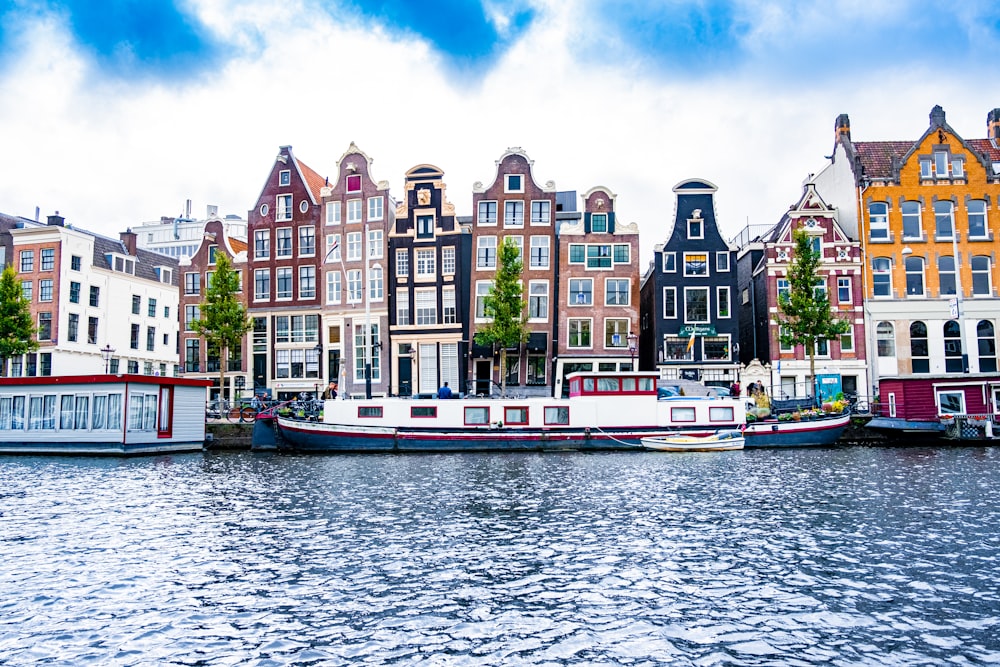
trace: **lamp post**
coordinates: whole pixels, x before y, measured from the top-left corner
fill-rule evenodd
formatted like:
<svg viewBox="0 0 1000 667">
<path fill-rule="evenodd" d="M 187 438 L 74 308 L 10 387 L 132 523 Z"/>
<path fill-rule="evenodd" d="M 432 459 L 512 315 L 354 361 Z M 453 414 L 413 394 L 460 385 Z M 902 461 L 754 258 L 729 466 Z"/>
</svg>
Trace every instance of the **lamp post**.
<svg viewBox="0 0 1000 667">
<path fill-rule="evenodd" d="M 110 362 L 111 359 L 116 350 L 111 347 L 109 343 L 107 343 L 100 351 L 103 358 L 105 362 L 105 374 L 109 374 Z"/>
<path fill-rule="evenodd" d="M 956 296 L 951 314 L 957 321 L 959 329 L 959 334 L 960 350 L 962 362 L 962 373 L 969 373 L 969 367 L 968 358 L 963 321 L 963 289 L 961 275 L 960 259 L 958 249 L 957 238 L 958 234 L 957 229 L 957 224 L 953 215 L 952 224 L 952 237 L 953 251 L 955 266 L 956 288 Z"/>
<path fill-rule="evenodd" d="M 631 366 L 630 370 L 634 371 L 636 370 L 635 363 L 635 359 L 637 351 L 637 344 L 639 336 L 635 333 L 631 332 L 627 334 L 628 346 L 631 359 Z"/>
<path fill-rule="evenodd" d="M 318 341 L 314 349 L 317 356 L 317 381 L 314 385 L 314 399 L 318 400 L 320 396 L 318 387 L 323 384 L 322 361 L 323 346 L 321 341 Z"/>
</svg>

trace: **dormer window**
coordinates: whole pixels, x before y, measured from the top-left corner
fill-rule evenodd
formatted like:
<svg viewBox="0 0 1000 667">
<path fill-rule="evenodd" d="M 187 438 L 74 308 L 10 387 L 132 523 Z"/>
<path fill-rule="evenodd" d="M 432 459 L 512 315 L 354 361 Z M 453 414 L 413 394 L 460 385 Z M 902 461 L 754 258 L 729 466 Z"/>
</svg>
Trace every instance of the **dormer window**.
<svg viewBox="0 0 1000 667">
<path fill-rule="evenodd" d="M 279 172 L 279 186 L 289 186 L 291 181 L 291 174 L 290 170 L 283 170 Z"/>
<path fill-rule="evenodd" d="M 134 274 L 135 263 L 133 259 L 128 258 L 118 255 L 110 254 L 106 256 L 107 260 L 113 271 L 123 273 Z"/>
<path fill-rule="evenodd" d="M 704 239 L 704 234 L 703 221 L 699 219 L 695 220 L 687 220 L 688 227 L 688 231 L 687 235 L 688 239 Z"/>
<path fill-rule="evenodd" d="M 154 272 L 159 282 L 167 284 L 172 284 L 172 269 L 165 267 L 154 267 Z"/>
<path fill-rule="evenodd" d="M 346 183 L 347 185 L 347 193 L 353 193 L 360 192 L 362 188 L 362 180 L 361 175 L 357 174 L 347 175 Z"/>
<path fill-rule="evenodd" d="M 591 228 L 591 232 L 608 232 L 607 219 L 607 214 L 603 213 L 592 213 Z"/>
<path fill-rule="evenodd" d="M 505 176 L 505 192 L 510 193 L 524 193 L 524 183 L 522 175 L 509 174 Z"/>
</svg>

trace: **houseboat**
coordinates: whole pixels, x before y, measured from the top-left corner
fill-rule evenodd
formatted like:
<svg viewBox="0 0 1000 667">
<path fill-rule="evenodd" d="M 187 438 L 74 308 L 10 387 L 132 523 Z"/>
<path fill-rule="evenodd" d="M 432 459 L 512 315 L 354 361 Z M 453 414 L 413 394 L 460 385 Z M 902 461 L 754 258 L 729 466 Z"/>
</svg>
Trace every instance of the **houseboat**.
<svg viewBox="0 0 1000 667">
<path fill-rule="evenodd" d="M 1000 438 L 1000 375 L 972 373 L 959 375 L 913 375 L 881 378 L 879 384 L 879 403 L 871 409 L 875 416 L 866 426 L 898 440 L 908 438 L 910 442 L 920 443 L 930 439 L 986 441 Z"/>
<path fill-rule="evenodd" d="M 0 378 L 0 454 L 132 455 L 201 450 L 205 441 L 204 397 L 209 381 L 168 377 L 123 374 L 119 375 L 61 376 Z"/>
</svg>

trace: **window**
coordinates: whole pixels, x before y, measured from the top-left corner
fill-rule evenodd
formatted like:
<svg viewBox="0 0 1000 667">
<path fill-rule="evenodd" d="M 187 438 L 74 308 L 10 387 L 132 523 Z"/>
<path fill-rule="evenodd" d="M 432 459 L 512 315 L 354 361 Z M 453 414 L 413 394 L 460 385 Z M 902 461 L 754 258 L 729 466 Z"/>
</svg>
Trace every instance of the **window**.
<svg viewBox="0 0 1000 667">
<path fill-rule="evenodd" d="M 964 178 L 964 160 L 961 158 L 953 155 L 951 165 L 951 174 L 953 178 Z"/>
<path fill-rule="evenodd" d="M 347 260 L 352 261 L 362 260 L 362 232 L 351 232 L 346 235 L 347 241 Z"/>
<path fill-rule="evenodd" d="M 362 199 L 354 199 L 346 201 L 347 207 L 347 223 L 358 223 L 362 222 Z"/>
<path fill-rule="evenodd" d="M 946 200 L 934 202 L 935 220 L 936 225 L 935 232 L 935 236 L 939 239 L 951 239 L 954 232 L 953 202 Z"/>
<path fill-rule="evenodd" d="M 437 314 L 436 293 L 434 290 L 423 289 L 414 291 L 416 322 L 417 325 L 431 325 L 437 323 Z"/>
<path fill-rule="evenodd" d="M 362 187 L 362 178 L 360 174 L 354 174 L 352 175 L 348 175 L 346 179 L 347 192 L 352 193 L 361 191 Z"/>
<path fill-rule="evenodd" d="M 277 299 L 291 299 L 293 295 L 293 284 L 292 269 L 289 267 L 276 268 L 275 278 L 276 296 Z"/>
<path fill-rule="evenodd" d="M 290 170 L 280 170 L 279 173 L 279 186 L 289 186 L 291 181 L 291 174 Z"/>
<path fill-rule="evenodd" d="M 99 319 L 95 317 L 88 317 L 88 344 L 97 344 L 99 329 Z"/>
<path fill-rule="evenodd" d="M 138 295 L 132 295 L 132 299 L 131 310 L 132 314 L 138 315 L 140 313 L 141 303 L 141 297 Z"/>
<path fill-rule="evenodd" d="M 53 279 L 43 279 L 39 281 L 39 302 L 51 302 L 53 299 Z"/>
<path fill-rule="evenodd" d="M 527 365 L 527 371 L 526 384 L 530 386 L 546 386 L 546 371 L 545 354 L 536 355 L 528 354 L 526 359 Z"/>
<path fill-rule="evenodd" d="M 779 350 L 782 352 L 793 352 L 793 347 L 784 337 L 788 335 L 790 331 L 786 326 L 780 326 L 778 336 L 779 334 Z"/>
<path fill-rule="evenodd" d="M 146 351 L 155 351 L 155 334 L 156 332 L 155 327 L 147 327 L 146 336 Z"/>
<path fill-rule="evenodd" d="M 52 316 L 51 312 L 40 312 L 38 318 L 38 325 L 37 340 L 42 341 L 47 341 L 51 340 L 52 326 Z"/>
<path fill-rule="evenodd" d="M 89 302 L 90 306 L 97 307 L 99 306 L 100 296 L 100 287 L 96 286 L 91 286 L 90 289 Z M 198 276 L 198 273 L 193 275 Z"/>
<path fill-rule="evenodd" d="M 449 286 L 442 289 L 442 322 L 445 324 L 455 324 L 458 322 L 456 300 L 456 292 L 454 286 Z"/>
<path fill-rule="evenodd" d="M 270 258 L 270 235 L 269 230 L 259 230 L 254 232 L 254 237 L 255 247 L 254 245 L 255 259 Z"/>
<path fill-rule="evenodd" d="M 192 322 L 200 319 L 200 305 L 185 305 L 185 330 L 189 331 L 193 330 Z"/>
<path fill-rule="evenodd" d="M 919 161 L 920 167 L 920 175 L 922 179 L 929 179 L 933 177 L 932 166 L 932 162 L 930 158 L 921 157 Z"/>
<path fill-rule="evenodd" d="M 516 257 L 518 260 L 523 262 L 523 246 L 524 236 L 508 236 L 504 238 L 503 243 L 511 243 L 517 249 L 517 253 Z"/>
<path fill-rule="evenodd" d="M 910 256 L 906 258 L 904 263 L 906 275 L 906 292 L 908 296 L 924 296 L 924 260 L 920 257 Z"/>
<path fill-rule="evenodd" d="M 677 318 L 676 287 L 663 287 L 663 317 L 666 319 L 673 319 Z"/>
<path fill-rule="evenodd" d="M 285 194 L 283 195 L 278 195 L 276 199 L 276 221 L 286 221 L 292 219 L 292 194 Z"/>
<path fill-rule="evenodd" d="M 922 239 L 921 218 L 920 203 L 915 201 L 904 201 L 901 206 L 903 226 L 903 239 Z"/>
<path fill-rule="evenodd" d="M 611 305 L 628 306 L 630 302 L 630 281 L 627 279 L 608 279 L 606 282 L 605 305 Z"/>
<path fill-rule="evenodd" d="M 977 325 L 977 333 L 979 368 L 979 372 L 997 372 L 997 359 L 995 331 L 993 323 L 987 320 L 980 320 Z"/>
<path fill-rule="evenodd" d="M 266 300 L 270 298 L 270 271 L 267 269 L 258 269 L 254 271 L 254 285 L 255 283 L 254 296 L 255 300 Z"/>
<path fill-rule="evenodd" d="M 608 221 L 607 214 L 603 213 L 593 213 L 591 216 L 591 231 L 597 233 L 608 232 Z"/>
<path fill-rule="evenodd" d="M 591 341 L 591 319 L 568 319 L 568 347 L 573 348 L 589 348 L 592 346 Z"/>
<path fill-rule="evenodd" d="M 885 257 L 876 257 L 872 259 L 873 283 L 873 293 L 875 297 L 887 297 L 891 296 L 891 262 L 889 258 Z"/>
<path fill-rule="evenodd" d="M 849 277 L 837 277 L 837 288 L 838 304 L 852 304 L 852 279 Z"/>
<path fill-rule="evenodd" d="M 885 240 L 889 239 L 888 213 L 888 204 L 884 202 L 871 202 L 868 207 L 870 236 L 870 240 Z"/>
<path fill-rule="evenodd" d="M 380 196 L 368 198 L 368 221 L 379 221 L 383 219 L 383 211 L 384 197 Z"/>
<path fill-rule="evenodd" d="M 689 360 L 693 360 L 693 347 L 692 338 L 688 337 L 668 336 L 664 336 L 664 342 L 663 359 L 667 361 Z"/>
<path fill-rule="evenodd" d="M 611 253 L 611 245 L 588 245 L 586 248 L 587 255 L 586 268 L 609 268 L 612 266 Z"/>
<path fill-rule="evenodd" d="M 131 324 L 130 341 L 130 348 L 133 349 L 138 350 L 139 348 L 140 326 L 137 324 Z"/>
<path fill-rule="evenodd" d="M 71 313 L 68 317 L 68 330 L 67 334 L 69 342 L 77 342 L 79 331 L 79 315 Z"/>
<path fill-rule="evenodd" d="M 676 253 L 672 252 L 664 252 L 662 256 L 663 268 L 663 272 L 670 273 L 676 272 Z"/>
<path fill-rule="evenodd" d="M 623 349 L 627 347 L 628 341 L 627 337 L 629 332 L 629 319 L 605 319 L 605 329 L 604 344 L 605 348 L 616 348 Z"/>
<path fill-rule="evenodd" d="M 396 297 L 396 325 L 409 325 L 410 323 L 409 290 L 397 290 Z"/>
<path fill-rule="evenodd" d="M 155 298 L 149 298 L 147 306 L 147 313 L 148 317 L 156 317 L 157 303 Z"/>
<path fill-rule="evenodd" d="M 331 201 L 326 203 L 326 225 L 341 225 L 341 208 L 342 210 L 341 202 L 337 201 Z"/>
<path fill-rule="evenodd" d="M 292 245 L 292 229 L 288 227 L 284 228 L 278 228 L 276 231 L 276 257 L 291 257 L 293 252 Z"/>
<path fill-rule="evenodd" d="M 949 154 L 945 151 L 934 151 L 933 155 L 935 170 L 935 174 L 937 178 L 947 178 L 949 175 L 948 163 L 949 165 Z"/>
<path fill-rule="evenodd" d="M 630 262 L 630 246 L 627 244 L 615 244 L 613 247 L 613 260 L 615 264 L 626 264 Z"/>
<path fill-rule="evenodd" d="M 716 252 L 716 272 L 729 272 L 730 268 L 730 253 L 727 251 Z"/>
<path fill-rule="evenodd" d="M 348 300 L 349 303 L 353 302 L 356 303 L 361 301 L 362 297 L 362 274 L 361 270 L 349 270 L 347 274 Z"/>
<path fill-rule="evenodd" d="M 583 264 L 586 259 L 586 247 L 582 244 L 569 244 L 569 264 Z"/>
<path fill-rule="evenodd" d="M 41 249 L 40 254 L 40 269 L 43 271 L 52 271 L 54 268 L 54 249 L 50 248 Z"/>
<path fill-rule="evenodd" d="M 369 272 L 369 299 L 373 301 L 379 301 L 383 300 L 384 292 L 384 286 L 383 269 L 379 266 L 372 266 Z"/>
<path fill-rule="evenodd" d="M 949 373 L 962 373 L 966 370 L 963 368 L 961 330 L 959 323 L 954 320 L 949 320 L 943 324 L 943 331 L 945 358 L 945 371 Z"/>
<path fill-rule="evenodd" d="M 505 209 L 504 226 L 513 226 L 518 227 L 523 226 L 524 209 L 524 205 L 523 201 L 505 201 Z"/>
<path fill-rule="evenodd" d="M 497 251 L 497 236 L 479 236 L 477 240 L 477 269 L 487 269 L 496 267 Z"/>
<path fill-rule="evenodd" d="M 421 215 L 416 217 L 416 238 L 421 239 L 433 239 L 435 235 L 435 219 L 433 215 Z"/>
<path fill-rule="evenodd" d="M 22 250 L 20 253 L 20 272 L 25 273 L 34 271 L 34 250 Z"/>
<path fill-rule="evenodd" d="M 588 306 L 593 304 L 593 280 L 588 278 L 586 279 L 570 279 L 569 284 L 570 306 Z"/>
<path fill-rule="evenodd" d="M 549 269 L 549 255 L 550 239 L 546 236 L 530 236 L 530 257 L 529 264 L 531 269 Z"/>
<path fill-rule="evenodd" d="M 328 234 L 326 237 L 326 262 L 338 262 L 342 261 L 341 244 L 340 242 L 341 238 L 341 234 Z"/>
<path fill-rule="evenodd" d="M 355 352 L 355 381 L 365 381 L 366 364 L 370 364 L 370 374 L 371 380 L 377 382 L 381 380 L 380 363 L 379 328 L 379 323 L 372 323 L 368 336 L 371 347 L 369 351 L 370 355 L 366 357 L 365 340 L 365 329 L 364 325 L 355 327 L 355 340 L 354 344 Z"/>
<path fill-rule="evenodd" d="M 70 292 L 69 299 L 71 303 L 80 304 L 80 295 L 81 285 L 79 282 L 71 281 L 70 284 Z"/>
<path fill-rule="evenodd" d="M 690 323 L 709 323 L 709 298 L 708 287 L 685 287 L 684 291 L 685 297 L 685 322 Z"/>
<path fill-rule="evenodd" d="M 536 320 L 546 320 L 548 316 L 547 310 L 548 298 L 548 281 L 531 281 L 529 284 L 529 318 Z"/>
<path fill-rule="evenodd" d="M 731 317 L 730 286 L 717 286 L 717 317 L 721 319 L 727 319 Z"/>
<path fill-rule="evenodd" d="M 316 297 L 316 270 L 315 266 L 309 265 L 303 265 L 299 267 L 299 299 L 312 299 Z"/>
<path fill-rule="evenodd" d="M 464 407 L 464 415 L 465 425 L 484 425 L 489 424 L 490 419 L 488 406 L 478 407 Z"/>
<path fill-rule="evenodd" d="M 341 273 L 338 271 L 330 271 L 326 273 L 326 286 L 327 294 L 326 298 L 328 304 L 341 304 Z"/>
<path fill-rule="evenodd" d="M 703 221 L 700 219 L 687 220 L 687 239 L 704 239 L 704 232 Z"/>
<path fill-rule="evenodd" d="M 380 259 L 384 257 L 383 230 L 381 229 L 368 229 L 368 257 L 374 259 Z"/>
<path fill-rule="evenodd" d="M 991 261 L 989 256 L 975 256 L 971 258 L 972 284 L 972 295 L 990 296 L 992 292 L 991 281 Z M 47 281 L 41 281 L 40 300 L 45 301 L 44 294 L 44 283 Z"/>
<path fill-rule="evenodd" d="M 967 205 L 969 230 L 968 233 L 969 238 L 987 238 L 988 235 L 986 202 L 982 200 L 970 200 Z"/>
<path fill-rule="evenodd" d="M 415 250 L 416 260 L 416 276 L 419 278 L 433 278 L 436 274 L 435 249 L 428 249 L 424 250 Z"/>
<path fill-rule="evenodd" d="M 536 225 L 546 225 L 550 223 L 551 206 L 551 202 L 547 200 L 531 201 L 531 224 Z"/>
<path fill-rule="evenodd" d="M 75 271 L 81 271 L 81 257 L 73 255 L 71 258 L 71 269 Z"/>
<path fill-rule="evenodd" d="M 911 361 L 913 373 L 930 373 L 930 368 L 928 334 L 927 325 L 921 321 L 913 321 L 909 327 Z"/>
<path fill-rule="evenodd" d="M 684 276 L 708 276 L 708 268 L 707 255 L 704 253 L 684 253 Z"/>
<path fill-rule="evenodd" d="M 487 318 L 486 307 L 486 299 L 489 295 L 493 285 L 492 281 L 477 281 L 476 286 L 476 308 L 475 317 L 481 319 Z"/>
<path fill-rule="evenodd" d="M 478 205 L 478 224 L 485 225 L 496 225 L 497 221 L 497 201 L 480 201 Z"/>
<path fill-rule="evenodd" d="M 312 226 L 303 226 L 299 228 L 299 256 L 311 256 L 315 255 L 315 228 Z"/>
<path fill-rule="evenodd" d="M 853 331 L 850 327 L 845 333 L 840 336 L 840 344 L 842 352 L 851 352 L 854 350 Z"/>
<path fill-rule="evenodd" d="M 409 254 L 408 249 L 396 249 L 396 277 L 407 277 L 409 274 Z"/>
<path fill-rule="evenodd" d="M 453 246 L 446 246 L 442 248 L 442 274 L 447 275 L 453 275 L 456 271 L 456 248 Z"/>
<path fill-rule="evenodd" d="M 505 175 L 505 192 L 510 193 L 519 193 L 524 191 L 524 183 L 522 175 Z"/>
<path fill-rule="evenodd" d="M 726 336 L 707 336 L 702 339 L 702 345 L 703 359 L 711 361 L 727 361 L 731 360 L 730 353 L 730 339 Z"/>
<path fill-rule="evenodd" d="M 895 357 L 895 345 L 893 324 L 882 320 L 876 327 L 877 356 L 882 357 Z"/>
</svg>

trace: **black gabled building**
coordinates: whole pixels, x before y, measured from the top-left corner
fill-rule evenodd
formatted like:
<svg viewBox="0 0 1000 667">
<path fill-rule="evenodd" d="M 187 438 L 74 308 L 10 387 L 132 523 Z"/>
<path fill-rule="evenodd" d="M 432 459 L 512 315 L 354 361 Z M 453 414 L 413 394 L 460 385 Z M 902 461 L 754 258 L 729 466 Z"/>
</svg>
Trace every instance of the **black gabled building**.
<svg viewBox="0 0 1000 667">
<path fill-rule="evenodd" d="M 739 364 L 738 347 L 737 276 L 734 252 L 720 234 L 716 219 L 714 197 L 717 187 L 704 179 L 688 179 L 673 187 L 676 198 L 675 220 L 666 242 L 656 246 L 653 260 L 641 284 L 640 297 L 640 367 L 646 369 L 658 368 L 663 379 L 685 379 L 701 381 L 708 385 L 727 386 L 738 379 Z"/>
</svg>

